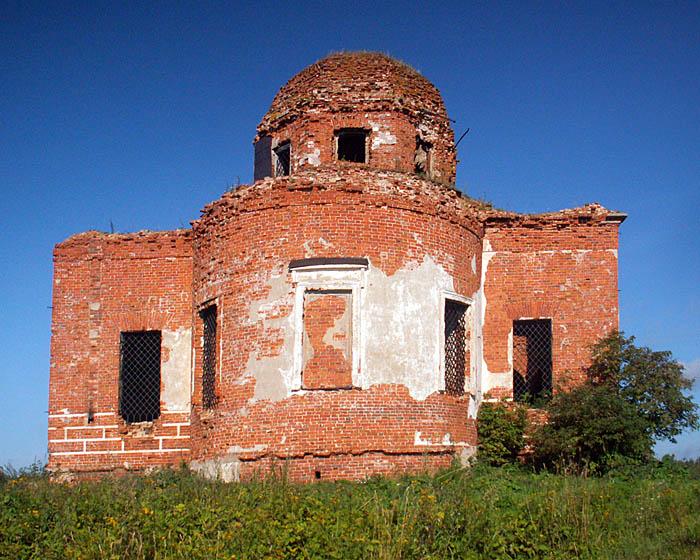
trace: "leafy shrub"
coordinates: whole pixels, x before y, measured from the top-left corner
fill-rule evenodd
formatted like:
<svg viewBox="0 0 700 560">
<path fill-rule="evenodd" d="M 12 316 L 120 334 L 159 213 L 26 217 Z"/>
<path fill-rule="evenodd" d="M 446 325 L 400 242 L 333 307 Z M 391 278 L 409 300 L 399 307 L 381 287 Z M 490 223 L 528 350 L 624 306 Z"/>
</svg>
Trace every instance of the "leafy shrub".
<svg viewBox="0 0 700 560">
<path fill-rule="evenodd" d="M 532 441 L 534 450 L 532 460 L 537 467 L 553 468 L 567 472 L 590 473 L 601 473 L 628 463 L 643 463 L 651 458 L 652 441 L 645 421 L 640 417 L 636 408 L 607 386 L 594 386 L 586 384 L 555 396 L 548 407 L 548 422 L 538 427 L 533 434 Z"/>
<path fill-rule="evenodd" d="M 478 460 L 493 466 L 500 466 L 515 462 L 524 446 L 524 434 L 526 423 L 525 409 L 521 406 L 502 403 L 483 403 L 479 409 L 478 420 L 478 437 L 479 443 Z"/>
<path fill-rule="evenodd" d="M 670 351 L 654 351 L 647 347 L 639 347 L 634 344 L 635 337 L 625 337 L 623 333 L 615 331 L 602 339 L 592 347 L 592 362 L 587 372 L 590 383 L 597 386 L 603 385 L 612 389 L 622 398 L 634 407 L 639 417 L 647 423 L 650 435 L 655 439 L 669 439 L 674 442 L 674 437 L 686 429 L 698 429 L 698 407 L 687 393 L 692 387 L 693 381 L 683 377 L 684 366 L 675 360 Z"/>
<path fill-rule="evenodd" d="M 539 427 L 533 437 L 533 462 L 538 467 L 562 469 L 567 472 L 590 473 L 602 473 L 648 462 L 653 457 L 652 448 L 655 440 L 674 437 L 684 429 L 698 427 L 697 405 L 685 393 L 693 384 L 682 376 L 684 367 L 674 360 L 670 352 L 654 352 L 648 348 L 634 346 L 634 337 L 627 338 L 621 332 L 613 332 L 592 347 L 592 362 L 587 371 L 587 383 L 572 390 L 557 394 L 547 407 L 548 423 Z"/>
</svg>

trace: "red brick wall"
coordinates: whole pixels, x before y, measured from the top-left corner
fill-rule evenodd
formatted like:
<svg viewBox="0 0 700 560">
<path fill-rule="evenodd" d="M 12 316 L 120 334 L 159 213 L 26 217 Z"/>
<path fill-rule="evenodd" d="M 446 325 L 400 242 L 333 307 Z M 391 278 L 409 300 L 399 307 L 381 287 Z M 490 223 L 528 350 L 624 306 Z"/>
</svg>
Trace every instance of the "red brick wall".
<svg viewBox="0 0 700 560">
<path fill-rule="evenodd" d="M 618 224 L 600 219 L 581 223 L 575 218 L 563 218 L 492 225 L 486 229 L 484 262 L 486 267 L 484 291 L 486 300 L 485 323 L 483 329 L 484 359 L 490 373 L 512 373 L 509 357 L 509 338 L 514 320 L 524 318 L 552 318 L 552 346 L 554 387 L 582 381 L 583 368 L 589 361 L 591 344 L 618 326 L 618 271 L 617 266 Z M 495 378 L 496 388 L 490 391 L 493 397 L 512 396 L 511 388 Z"/>
<path fill-rule="evenodd" d="M 100 470 L 118 467 L 139 468 L 151 465 L 174 463 L 187 456 L 189 447 L 189 410 L 168 411 L 162 403 L 160 418 L 149 424 L 127 425 L 120 416 L 118 407 L 119 391 L 120 332 L 132 330 L 168 330 L 189 329 L 191 325 L 191 290 L 192 270 L 190 231 L 176 231 L 113 235 L 90 232 L 72 237 L 56 246 L 54 253 L 54 272 L 49 411 L 49 469 Z M 162 348 L 162 361 L 168 362 L 168 348 Z"/>
<path fill-rule="evenodd" d="M 356 166 L 361 164 L 337 161 L 335 141 L 335 131 L 345 128 L 360 128 L 368 131 L 368 153 L 367 166 L 380 169 L 414 173 L 417 129 L 419 123 L 403 114 L 389 112 L 363 113 L 317 115 L 313 121 L 296 121 L 272 132 L 271 136 L 279 142 L 291 141 L 292 172 L 319 164 Z M 448 129 L 447 137 L 435 135 L 431 137 L 434 145 L 431 153 L 432 167 L 432 177 L 445 183 L 454 183 L 456 162 L 453 153 L 446 148 L 454 141 L 452 131 Z"/>
<path fill-rule="evenodd" d="M 414 161 L 417 135 L 432 145 L 432 178 L 446 184 L 454 184 L 456 172 L 456 151 L 454 145 L 454 134 L 441 96 L 437 88 L 419 73 L 407 65 L 380 53 L 357 52 L 333 54 L 302 70 L 280 89 L 258 127 L 258 138 L 267 135 L 280 142 L 290 140 L 292 147 L 292 172 L 317 163 L 307 157 L 318 149 L 317 162 L 325 166 L 336 160 L 334 149 L 334 131 L 343 128 L 362 128 L 370 131 L 369 142 L 372 146 L 367 164 L 374 168 L 414 173 Z"/>
<path fill-rule="evenodd" d="M 195 367 L 195 391 L 193 415 L 193 458 L 204 459 L 231 454 L 248 463 L 285 459 L 300 461 L 308 471 L 317 460 L 333 472 L 370 474 L 378 453 L 386 465 L 425 464 L 419 457 L 426 454 L 451 455 L 455 450 L 450 441 L 476 443 L 474 421 L 468 417 L 469 396 L 455 397 L 436 392 L 423 401 L 412 398 L 405 386 L 384 384 L 361 390 L 302 391 L 282 400 L 256 399 L 253 354 L 274 359 L 289 351 L 279 324 L 288 321 L 293 309 L 293 285 L 287 267 L 291 260 L 311 257 L 366 257 L 387 275 L 429 256 L 453 276 L 455 292 L 469 297 L 477 291 L 479 282 L 480 228 L 454 191 L 402 174 L 347 167 L 340 169 L 326 169 L 262 182 L 232 192 L 205 209 L 203 217 L 194 224 L 194 297 L 196 307 L 214 298 L 221 310 L 221 345 L 220 402 L 214 410 L 201 410 L 201 366 Z M 281 275 L 284 286 L 273 305 L 266 303 L 272 289 L 269 279 Z M 434 465 L 450 461 L 443 457 Z"/>
<path fill-rule="evenodd" d="M 304 359 L 302 377 L 302 386 L 307 389 L 335 388 L 352 387 L 352 332 L 351 315 L 352 307 L 351 294 L 333 293 L 306 293 L 304 304 Z M 326 340 L 330 332 L 331 340 Z"/>
</svg>

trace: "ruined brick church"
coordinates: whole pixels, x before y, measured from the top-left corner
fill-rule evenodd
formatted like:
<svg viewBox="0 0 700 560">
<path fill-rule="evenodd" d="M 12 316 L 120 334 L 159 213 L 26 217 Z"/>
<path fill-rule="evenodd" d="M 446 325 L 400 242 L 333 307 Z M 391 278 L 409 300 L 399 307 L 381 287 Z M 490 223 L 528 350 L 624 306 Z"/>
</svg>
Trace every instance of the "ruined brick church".
<svg viewBox="0 0 700 560">
<path fill-rule="evenodd" d="M 279 91 L 258 127 L 254 143 L 254 183 L 226 193 L 204 208 L 190 229 L 113 235 L 94 231 L 74 235 L 55 247 L 49 412 L 49 469 L 55 473 L 94 474 L 185 463 L 208 476 L 237 480 L 279 465 L 295 480 L 333 479 L 438 469 L 472 454 L 476 445 L 476 413 L 484 400 L 510 398 L 526 402 L 581 380 L 591 344 L 618 325 L 618 229 L 625 216 L 596 204 L 546 214 L 528 215 L 494 209 L 456 190 L 456 151 L 453 131 L 439 91 L 415 69 L 377 53 L 342 53 L 329 56 L 298 73 Z"/>
</svg>

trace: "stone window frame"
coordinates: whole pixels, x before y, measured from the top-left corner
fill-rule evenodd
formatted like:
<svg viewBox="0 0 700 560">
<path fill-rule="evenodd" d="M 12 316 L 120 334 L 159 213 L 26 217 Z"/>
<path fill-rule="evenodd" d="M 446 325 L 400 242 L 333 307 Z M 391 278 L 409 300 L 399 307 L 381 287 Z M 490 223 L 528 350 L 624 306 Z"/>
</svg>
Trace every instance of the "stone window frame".
<svg viewBox="0 0 700 560">
<path fill-rule="evenodd" d="M 445 312 L 446 300 L 451 300 L 466 305 L 465 336 L 465 349 L 468 349 L 470 354 L 470 362 L 474 360 L 474 353 L 473 342 L 475 330 L 474 319 L 475 321 L 474 304 L 474 299 L 469 297 L 463 296 L 451 290 L 442 290 L 440 298 L 440 318 L 438 327 L 439 355 L 438 390 L 441 392 L 446 392 L 445 381 Z M 465 366 L 465 380 L 464 395 L 472 394 L 472 389 L 470 380 L 471 376 L 471 363 L 466 363 Z"/>
<path fill-rule="evenodd" d="M 324 263 L 320 262 L 294 267 L 291 271 L 294 288 L 294 309 L 293 313 L 294 339 L 293 366 L 291 391 L 296 392 L 316 391 L 329 389 L 305 389 L 302 382 L 303 362 L 304 306 L 305 296 L 308 291 L 343 291 L 351 293 L 352 303 L 352 387 L 360 386 L 360 375 L 362 364 L 363 316 L 362 301 L 367 282 L 368 263 L 346 263 L 334 262 Z M 343 390 L 343 387 L 333 390 Z"/>
</svg>

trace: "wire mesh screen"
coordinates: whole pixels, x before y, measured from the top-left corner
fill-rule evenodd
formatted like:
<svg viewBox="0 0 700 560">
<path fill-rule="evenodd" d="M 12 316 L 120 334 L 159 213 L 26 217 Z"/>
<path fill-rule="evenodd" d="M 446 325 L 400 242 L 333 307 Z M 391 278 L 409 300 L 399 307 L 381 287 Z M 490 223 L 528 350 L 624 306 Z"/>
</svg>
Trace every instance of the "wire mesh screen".
<svg viewBox="0 0 700 560">
<path fill-rule="evenodd" d="M 274 149 L 275 157 L 275 176 L 286 176 L 290 174 L 290 166 L 291 162 L 290 159 L 291 155 L 290 144 L 286 143 Z"/>
<path fill-rule="evenodd" d="M 445 328 L 445 389 L 448 394 L 457 395 L 464 395 L 466 356 L 466 315 L 467 305 L 451 300 L 445 300 L 444 320 Z"/>
<path fill-rule="evenodd" d="M 201 318 L 203 322 L 203 363 L 202 386 L 202 403 L 204 408 L 212 408 L 216 403 L 215 381 L 216 377 L 216 353 L 217 307 L 212 305 L 201 312 Z"/>
<path fill-rule="evenodd" d="M 547 319 L 538 320 L 514 320 L 513 341 L 513 393 L 515 401 L 531 402 L 535 399 L 547 398 L 551 395 L 552 387 L 552 359 L 551 320 Z"/>
<path fill-rule="evenodd" d="M 161 331 L 156 331 L 121 332 L 120 369 L 120 397 L 119 404 L 120 414 L 127 423 L 151 421 L 159 417 L 160 413 L 161 355 Z"/>
</svg>

